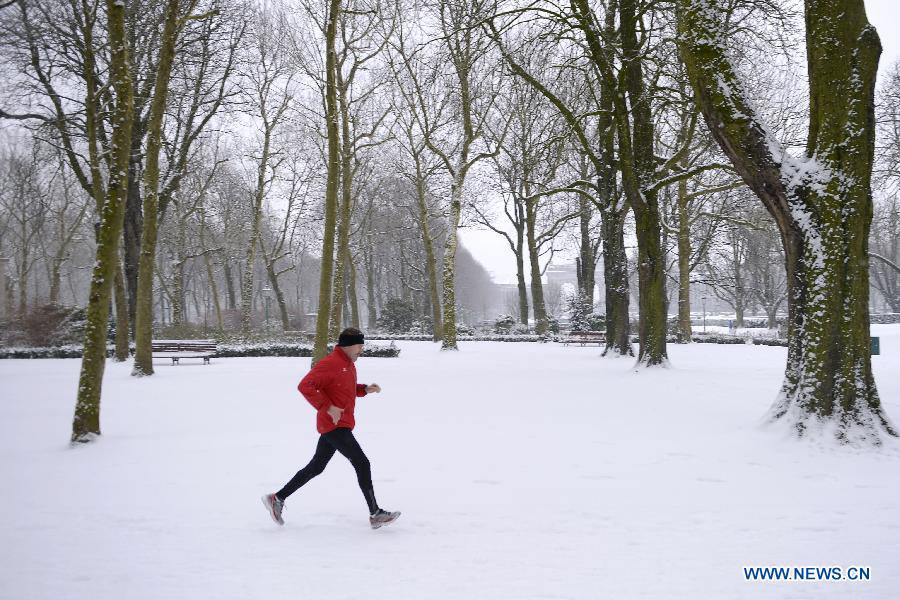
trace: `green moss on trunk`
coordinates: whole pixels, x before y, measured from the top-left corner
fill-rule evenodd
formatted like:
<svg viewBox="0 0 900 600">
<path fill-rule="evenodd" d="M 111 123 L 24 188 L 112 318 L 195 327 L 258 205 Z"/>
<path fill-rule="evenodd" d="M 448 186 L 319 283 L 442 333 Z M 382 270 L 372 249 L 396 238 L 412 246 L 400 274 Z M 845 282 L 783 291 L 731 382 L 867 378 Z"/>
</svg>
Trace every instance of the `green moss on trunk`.
<svg viewBox="0 0 900 600">
<path fill-rule="evenodd" d="M 133 95 L 125 31 L 124 6 L 112 0 L 106 0 L 111 54 L 111 78 L 116 97 L 113 121 L 112 144 L 113 158 L 107 195 L 102 210 L 97 242 L 96 259 L 91 282 L 86 318 L 83 355 L 71 439 L 74 444 L 88 442 L 100 435 L 100 397 L 106 358 L 106 338 L 110 299 L 118 256 L 118 244 L 122 229 L 133 116 Z"/>
</svg>

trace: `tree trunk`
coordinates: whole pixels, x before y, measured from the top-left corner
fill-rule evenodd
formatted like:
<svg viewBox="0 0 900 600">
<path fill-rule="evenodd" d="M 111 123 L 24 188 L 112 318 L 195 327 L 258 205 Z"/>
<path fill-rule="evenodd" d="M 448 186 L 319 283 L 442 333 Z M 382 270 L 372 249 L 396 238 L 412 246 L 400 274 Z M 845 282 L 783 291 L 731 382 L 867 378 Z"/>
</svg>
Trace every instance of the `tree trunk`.
<svg viewBox="0 0 900 600">
<path fill-rule="evenodd" d="M 608 10 L 603 34 L 597 29 L 595 16 L 588 0 L 571 0 L 578 26 L 584 32 L 594 65 L 599 69 L 605 88 L 614 91 L 612 102 L 619 145 L 618 162 L 626 197 L 635 215 L 639 255 L 639 302 L 640 320 L 639 331 L 640 347 L 638 363 L 647 366 L 667 364 L 666 337 L 665 263 L 660 240 L 661 232 L 657 193 L 651 186 L 655 179 L 656 158 L 654 154 L 654 123 L 650 99 L 645 86 L 641 52 L 638 36 L 637 0 L 620 0 L 619 5 L 619 34 L 623 55 L 621 72 L 615 74 L 606 39 L 614 32 L 614 15 Z"/>
<path fill-rule="evenodd" d="M 455 292 L 455 257 L 458 241 L 458 227 L 460 219 L 464 179 L 462 175 L 466 156 L 458 164 L 451 188 L 451 197 L 448 227 L 444 253 L 442 278 L 443 292 L 443 305 L 442 350 L 458 350 L 457 342 Z"/>
<path fill-rule="evenodd" d="M 535 321 L 535 334 L 544 336 L 548 330 L 548 320 L 545 305 L 541 275 L 541 270 L 535 230 L 536 224 L 536 214 L 537 202 L 533 200 L 526 200 L 526 236 L 530 265 L 532 303 Z"/>
<path fill-rule="evenodd" d="M 185 296 L 184 273 L 184 267 L 186 260 L 179 250 L 178 261 L 173 265 L 172 282 L 172 325 L 177 327 L 183 325 L 185 321 Z"/>
<path fill-rule="evenodd" d="M 59 304 L 59 300 L 61 285 L 61 275 L 62 265 L 65 261 L 64 251 L 65 245 L 63 245 L 58 253 L 53 259 L 53 263 L 50 274 L 49 303 L 54 305 Z"/>
<path fill-rule="evenodd" d="M 280 318 L 282 325 L 282 331 L 290 330 L 290 323 L 284 294 L 280 286 L 277 273 L 276 275 L 274 261 L 265 260 L 267 275 L 278 305 Z"/>
<path fill-rule="evenodd" d="M 806 0 L 805 5 L 810 98 L 809 134 L 805 156 L 796 158 L 787 153 L 757 117 L 726 54 L 726 42 L 718 12 L 700 0 L 681 0 L 678 13 L 682 56 L 698 102 L 712 134 L 746 183 L 752 188 L 778 223 L 785 250 L 788 287 L 788 355 L 784 384 L 769 414 L 770 420 L 785 423 L 797 436 L 832 435 L 840 442 L 879 446 L 884 435 L 899 435 L 882 408 L 871 370 L 868 303 L 869 287 L 868 235 L 872 216 L 871 179 L 875 142 L 874 87 L 881 48 L 877 33 L 866 20 L 863 0 L 848 0 L 838 3 L 821 0 Z"/>
<path fill-rule="evenodd" d="M 590 223 L 592 214 L 590 201 L 582 195 L 578 195 L 579 209 L 580 250 L 578 260 L 578 281 L 580 290 L 585 303 L 593 307 L 594 303 L 594 288 L 595 282 L 594 271 L 596 263 L 590 236 Z"/>
<path fill-rule="evenodd" d="M 732 238 L 732 260 L 734 287 L 734 300 L 733 307 L 735 310 L 735 317 L 734 326 L 737 328 L 743 327 L 745 304 L 744 263 L 741 249 L 744 242 L 739 234 L 735 233 Z"/>
<path fill-rule="evenodd" d="M 624 234 L 625 210 L 615 211 L 611 210 L 601 212 L 603 243 L 606 316 L 606 345 L 602 356 L 633 356 L 631 341 L 629 306 L 630 298 L 628 280 L 627 255 L 625 249 Z"/>
<path fill-rule="evenodd" d="M 426 270 L 429 288 L 433 327 L 433 342 L 442 340 L 441 308 L 438 289 L 433 242 L 428 222 L 428 215 L 425 186 L 422 174 L 418 155 L 416 155 L 416 188 L 419 222 L 425 252 Z"/>
<path fill-rule="evenodd" d="M 217 327 L 220 332 L 224 330 L 224 325 L 218 289 L 209 253 L 204 253 L 204 260 L 207 272 L 207 276 L 210 288 L 210 293 L 213 301 Z"/>
<path fill-rule="evenodd" d="M 517 269 L 517 286 L 519 302 L 519 322 L 528 326 L 529 320 L 529 309 L 528 294 L 525 277 L 524 268 L 524 233 L 520 227 L 517 231 L 516 265 Z"/>
<path fill-rule="evenodd" d="M 326 125 L 328 144 L 328 153 L 323 244 L 320 274 L 320 284 L 316 331 L 312 363 L 317 363 L 327 352 L 329 321 L 331 305 L 336 212 L 340 169 L 337 93 L 336 84 L 336 58 L 335 43 L 337 23 L 341 7 L 341 0 L 330 0 L 325 36 L 326 40 Z"/>
<path fill-rule="evenodd" d="M 366 252 L 364 256 L 366 275 L 367 305 L 367 314 L 368 329 L 373 332 L 377 327 L 377 313 L 375 287 L 375 278 L 373 262 L 374 262 L 370 252 Z"/>
<path fill-rule="evenodd" d="M 260 230 L 261 211 L 261 205 L 254 199 L 254 207 L 251 219 L 251 232 L 247 247 L 243 268 L 243 274 L 240 287 L 241 297 L 240 318 L 242 335 L 248 336 L 252 328 L 254 277 L 255 260 Z M 266 148 L 264 155 L 268 154 Z"/>
<path fill-rule="evenodd" d="M 24 315 L 27 310 L 27 277 L 28 273 L 27 266 L 29 258 L 29 248 L 28 244 L 23 243 L 20 263 L 17 267 L 17 279 L 19 294 L 19 313 Z M 27 239 L 23 230 L 21 237 L 23 240 Z M 22 228 L 24 231 L 26 221 L 22 220 Z"/>
<path fill-rule="evenodd" d="M 121 261 L 117 260 L 115 272 L 114 291 L 115 312 L 116 320 L 115 349 L 114 362 L 123 362 L 129 358 L 129 343 L 130 337 L 129 333 L 128 304 L 128 298 L 124 280 L 124 276 Z"/>
<path fill-rule="evenodd" d="M 687 207 L 687 180 L 681 180 L 678 184 L 677 200 L 678 220 L 678 231 L 677 236 L 678 250 L 679 289 L 678 310 L 678 343 L 691 343 L 692 339 L 690 290 L 690 263 L 691 255 L 690 224 Z"/>
<path fill-rule="evenodd" d="M 623 70 L 625 90 L 631 107 L 632 127 L 628 128 L 628 117 L 622 97 L 616 110 L 620 143 L 631 129 L 631 138 L 627 142 L 628 151 L 624 153 L 623 185 L 635 215 L 638 242 L 639 306 L 639 335 L 640 345 L 638 362 L 646 366 L 667 364 L 666 335 L 667 316 L 665 306 L 665 260 L 661 243 L 661 231 L 657 193 L 647 188 L 655 176 L 654 125 L 650 102 L 645 85 L 638 38 L 637 0 L 621 0 L 619 5 L 621 38 L 623 46 L 624 60 Z"/>
<path fill-rule="evenodd" d="M 349 242 L 351 223 L 352 195 L 352 185 L 353 173 L 352 169 L 353 147 L 351 136 L 349 118 L 349 110 L 346 87 L 339 67 L 334 71 L 338 88 L 338 98 L 342 132 L 341 137 L 341 200 L 340 207 L 341 213 L 338 228 L 337 260 L 335 268 L 331 320 L 329 332 L 330 339 L 337 339 L 339 332 L 342 328 L 344 319 L 343 311 L 346 298 L 346 289 L 348 276 Z"/>
<path fill-rule="evenodd" d="M 360 320 L 359 303 L 357 293 L 357 287 L 356 270 L 354 262 L 348 251 L 347 263 L 349 270 L 348 295 L 348 299 L 350 306 L 350 326 L 359 329 L 360 327 Z"/>
<path fill-rule="evenodd" d="M 0 291 L 3 295 L 3 312 L 1 313 L 4 319 L 10 319 L 13 312 L 13 298 L 12 287 L 8 272 L 9 259 L 5 257 L 0 257 L 0 288 L 3 288 Z"/>
<path fill-rule="evenodd" d="M 113 159 L 106 201 L 102 209 L 95 264 L 93 272 L 86 317 L 84 347 L 71 439 L 72 443 L 87 443 L 100 436 L 100 399 L 106 356 L 106 337 L 110 295 L 118 257 L 118 244 L 123 223 L 125 196 L 127 192 L 128 165 L 131 143 L 131 131 L 133 107 L 133 95 L 124 27 L 125 5 L 114 0 L 107 0 L 106 4 L 111 53 L 111 77 L 116 96 L 112 138 Z"/>
<path fill-rule="evenodd" d="M 148 122 L 148 137 L 146 162 L 144 178 L 143 219 L 136 276 L 135 305 L 135 355 L 132 376 L 153 375 L 151 346 L 153 319 L 153 281 L 158 231 L 159 153 L 161 145 L 162 125 L 172 64 L 174 60 L 179 8 L 179 0 L 168 0 L 159 64 L 157 70 L 154 95 Z M 208 258 L 204 254 L 216 305 L 217 316 L 220 328 L 222 324 L 215 284 Z"/>
<path fill-rule="evenodd" d="M 236 308 L 236 293 L 231 268 L 231 264 L 226 251 L 221 252 L 223 256 L 222 260 L 223 272 L 226 287 L 227 309 L 233 312 Z"/>
<path fill-rule="evenodd" d="M 124 276 L 127 292 L 127 314 L 129 323 L 136 325 L 136 314 L 138 299 L 138 292 L 139 264 L 142 244 L 143 220 L 141 201 L 141 178 L 142 156 L 141 148 L 143 136 L 143 132 L 139 130 L 140 124 L 140 119 L 135 119 L 139 121 L 132 125 L 132 145 L 129 169 L 129 176 L 123 230 L 123 240 Z"/>
</svg>

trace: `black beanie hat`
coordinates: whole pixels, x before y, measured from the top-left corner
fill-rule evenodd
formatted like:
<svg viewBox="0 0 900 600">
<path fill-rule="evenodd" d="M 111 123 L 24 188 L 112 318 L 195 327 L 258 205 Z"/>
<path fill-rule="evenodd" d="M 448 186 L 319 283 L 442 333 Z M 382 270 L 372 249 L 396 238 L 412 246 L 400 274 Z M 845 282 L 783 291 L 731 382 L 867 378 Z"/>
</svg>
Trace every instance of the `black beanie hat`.
<svg viewBox="0 0 900 600">
<path fill-rule="evenodd" d="M 349 346 L 359 344 L 364 344 L 364 334 L 357 329 L 353 328 L 346 328 L 339 334 L 338 346 Z"/>
</svg>

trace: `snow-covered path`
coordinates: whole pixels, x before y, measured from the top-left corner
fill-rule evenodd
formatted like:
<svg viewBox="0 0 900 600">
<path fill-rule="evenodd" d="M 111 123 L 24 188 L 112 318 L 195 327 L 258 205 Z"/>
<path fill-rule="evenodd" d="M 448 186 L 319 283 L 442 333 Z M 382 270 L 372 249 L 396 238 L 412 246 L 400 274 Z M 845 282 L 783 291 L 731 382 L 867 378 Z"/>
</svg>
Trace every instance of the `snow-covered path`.
<svg viewBox="0 0 900 600">
<path fill-rule="evenodd" d="M 211 366 L 160 364 L 155 378 L 129 378 L 130 365 L 108 364 L 103 396 L 103 435 L 98 444 L 72 450 L 67 445 L 80 360 L 0 360 L 0 541 L 0 599 L 244 599 L 269 598 L 462 599 L 601 598 L 634 599 L 849 598 L 894 599 L 900 591 L 900 445 L 862 452 L 788 440 L 758 424 L 780 385 L 785 353 L 783 348 L 708 345 L 670 346 L 671 369 L 633 373 L 630 360 L 600 360 L 598 349 L 527 343 L 463 343 L 460 353 L 441 353 L 428 342 L 403 342 L 399 359 L 362 359 L 357 365 L 362 383 L 379 382 L 385 392 L 358 401 L 356 435 L 371 460 L 379 504 L 405 513 L 393 527 L 369 530 L 364 503 L 349 463 L 337 455 L 324 473 L 288 500 L 283 529 L 270 522 L 258 497 L 279 487 L 310 458 L 317 439 L 312 410 L 295 390 L 309 359 L 283 358 L 216 359 Z M 900 424 L 900 326 L 875 326 L 883 354 L 872 359 L 887 414 Z M 870 566 L 871 581 L 745 581 L 744 566 Z"/>
</svg>

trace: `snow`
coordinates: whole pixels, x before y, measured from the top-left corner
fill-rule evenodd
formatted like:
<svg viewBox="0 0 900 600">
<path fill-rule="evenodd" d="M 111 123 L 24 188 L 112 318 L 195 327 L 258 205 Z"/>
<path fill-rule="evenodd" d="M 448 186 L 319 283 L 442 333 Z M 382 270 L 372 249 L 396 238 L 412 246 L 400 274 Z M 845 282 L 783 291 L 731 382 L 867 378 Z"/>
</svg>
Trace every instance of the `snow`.
<svg viewBox="0 0 900 600">
<path fill-rule="evenodd" d="M 101 436 L 97 442 L 73 449 L 67 446 L 80 364 L 78 359 L 0 360 L 0 512 L 0 598 L 56 599 L 301 598 L 431 599 L 642 598 L 831 598 L 890 599 L 900 587 L 900 443 L 866 451 L 793 440 L 759 424 L 782 383 L 785 348 L 738 345 L 669 345 L 672 368 L 634 372 L 632 359 L 600 359 L 598 348 L 529 343 L 460 342 L 460 352 L 443 352 L 430 342 L 400 342 L 400 358 L 362 358 L 357 364 L 361 383 L 379 382 L 384 391 L 358 401 L 356 435 L 371 460 L 377 497 L 384 508 L 404 511 L 398 523 L 375 532 L 368 528 L 364 501 L 348 461 L 336 455 L 325 472 L 287 500 L 283 529 L 271 522 L 258 497 L 279 487 L 311 457 L 317 438 L 312 410 L 294 389 L 310 362 L 305 358 L 222 358 L 209 365 L 156 363 L 155 377 L 130 378 L 131 363 L 106 365 Z M 745 582 L 744 566 L 833 566 L 870 566 L 871 581 Z M 874 325 L 883 353 L 872 359 L 883 402 L 896 424 L 900 417 L 900 325 Z"/>
<path fill-rule="evenodd" d="M 705 327 L 705 333 L 719 335 L 723 334 L 734 335 L 739 337 L 768 338 L 777 338 L 779 333 L 778 329 L 760 328 L 748 328 L 742 327 L 733 329 L 726 326 L 708 325 Z M 703 335 L 704 329 L 702 322 L 696 323 L 692 321 L 692 333 L 695 335 Z"/>
</svg>

